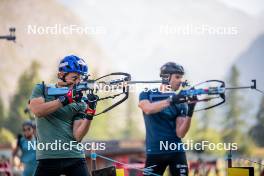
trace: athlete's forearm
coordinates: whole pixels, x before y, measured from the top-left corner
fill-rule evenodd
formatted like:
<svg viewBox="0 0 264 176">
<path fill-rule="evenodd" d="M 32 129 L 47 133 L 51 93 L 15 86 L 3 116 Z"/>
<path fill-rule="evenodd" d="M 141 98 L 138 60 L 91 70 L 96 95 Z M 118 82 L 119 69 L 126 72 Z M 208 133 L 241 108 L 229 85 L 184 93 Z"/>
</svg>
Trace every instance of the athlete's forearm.
<svg viewBox="0 0 264 176">
<path fill-rule="evenodd" d="M 187 133 L 189 130 L 191 123 L 191 118 L 187 117 L 186 117 L 179 126 L 177 126 L 176 130 L 176 134 L 179 138 L 183 138 Z"/>
<path fill-rule="evenodd" d="M 163 101 L 155 102 L 151 103 L 151 104 L 148 110 L 149 110 L 149 114 L 152 114 L 157 113 L 161 111 L 167 107 L 170 106 L 170 102 L 167 100 L 161 100 Z"/>
<path fill-rule="evenodd" d="M 139 106 L 145 114 L 152 114 L 157 113 L 161 111 L 167 107 L 170 106 L 170 102 L 167 100 L 163 100 L 161 101 L 150 103 L 149 101 L 143 102 L 143 101 L 139 103 Z"/>
<path fill-rule="evenodd" d="M 75 126 L 73 132 L 75 134 L 73 134 L 76 140 L 76 141 L 80 142 L 87 133 L 90 127 L 91 121 L 92 120 L 84 119 L 80 122 L 82 123 L 77 124 L 76 128 Z"/>
<path fill-rule="evenodd" d="M 62 105 L 59 100 L 54 100 L 49 102 L 43 103 L 39 103 L 32 101 L 29 106 L 30 110 L 32 111 L 35 116 L 40 117 L 44 117 L 54 112 L 60 108 L 62 107 Z"/>
<path fill-rule="evenodd" d="M 14 150 L 12 152 L 12 156 L 15 157 L 17 155 L 19 147 L 18 149 L 18 146 L 16 146 Z"/>
</svg>

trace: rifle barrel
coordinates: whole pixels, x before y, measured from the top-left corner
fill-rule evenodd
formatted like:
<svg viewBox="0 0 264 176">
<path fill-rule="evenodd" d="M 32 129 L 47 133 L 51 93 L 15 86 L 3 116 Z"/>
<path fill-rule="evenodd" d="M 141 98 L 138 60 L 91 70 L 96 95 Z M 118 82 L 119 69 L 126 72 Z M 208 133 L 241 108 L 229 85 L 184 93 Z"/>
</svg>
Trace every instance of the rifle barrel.
<svg viewBox="0 0 264 176">
<path fill-rule="evenodd" d="M 156 83 L 162 83 L 162 81 L 160 80 L 154 80 L 152 81 L 128 81 L 125 83 L 130 84 L 140 84 L 151 83 L 149 84 Z"/>
<path fill-rule="evenodd" d="M 239 87 L 227 87 L 224 89 L 229 90 L 242 89 L 252 89 L 252 87 L 250 86 L 243 86 Z"/>
</svg>

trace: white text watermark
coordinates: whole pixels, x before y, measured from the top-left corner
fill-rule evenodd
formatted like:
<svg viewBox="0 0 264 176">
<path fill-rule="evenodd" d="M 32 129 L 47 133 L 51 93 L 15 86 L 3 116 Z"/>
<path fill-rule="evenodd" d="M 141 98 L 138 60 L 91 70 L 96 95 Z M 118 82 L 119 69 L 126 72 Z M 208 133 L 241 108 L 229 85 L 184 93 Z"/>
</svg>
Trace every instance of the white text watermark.
<svg viewBox="0 0 264 176">
<path fill-rule="evenodd" d="M 76 149 L 80 151 L 85 150 L 95 150 L 93 151 L 100 150 L 105 150 L 106 148 L 106 144 L 103 142 L 93 142 L 81 143 L 76 141 L 64 142 L 60 141 L 62 140 L 56 140 L 53 142 L 48 142 L 44 143 L 38 142 L 28 142 L 28 147 L 27 145 L 28 150 L 34 150 L 45 151 L 49 150 L 58 151 L 64 150 L 62 151 L 68 151 Z"/>
<path fill-rule="evenodd" d="M 206 140 L 204 141 L 199 142 L 195 142 L 192 140 L 187 140 L 186 142 L 182 143 L 180 141 L 180 143 L 165 141 L 160 141 L 160 150 L 163 151 L 202 151 L 206 150 L 213 151 L 217 150 L 220 151 L 238 150 L 238 144 L 236 143 L 214 143 Z"/>
<path fill-rule="evenodd" d="M 166 35 L 173 35 L 192 36 L 200 36 L 204 35 L 215 36 L 233 36 L 238 34 L 238 27 L 236 26 L 214 26 L 205 24 L 199 25 L 185 24 L 187 25 L 178 25 L 180 26 L 174 25 L 161 25 L 160 28 L 160 33 Z"/>
<path fill-rule="evenodd" d="M 27 34 L 32 35 L 77 35 L 105 35 L 107 32 L 106 28 L 102 26 L 80 26 L 75 24 L 69 25 L 57 24 L 55 24 L 51 26 L 37 25 L 28 25 L 27 28 Z"/>
</svg>

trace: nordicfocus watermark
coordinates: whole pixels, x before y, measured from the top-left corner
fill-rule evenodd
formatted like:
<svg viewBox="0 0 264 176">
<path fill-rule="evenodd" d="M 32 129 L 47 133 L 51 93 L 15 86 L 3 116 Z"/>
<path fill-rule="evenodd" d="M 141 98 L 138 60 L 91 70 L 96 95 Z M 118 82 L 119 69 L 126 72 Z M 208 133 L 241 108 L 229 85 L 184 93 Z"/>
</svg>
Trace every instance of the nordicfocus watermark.
<svg viewBox="0 0 264 176">
<path fill-rule="evenodd" d="M 27 29 L 27 34 L 32 35 L 77 35 L 105 35 L 107 32 L 106 28 L 102 26 L 81 26 L 73 24 L 72 25 L 54 24 L 53 26 L 49 26 L 33 25 L 28 25 L 26 31 Z"/>
<path fill-rule="evenodd" d="M 160 28 L 160 33 L 166 35 L 173 35 L 192 36 L 200 36 L 204 35 L 215 36 L 231 36 L 238 35 L 238 33 L 239 31 L 237 26 L 214 26 L 205 24 L 199 25 L 186 24 L 181 26 L 182 25 L 176 26 L 178 25 L 161 25 Z"/>
<path fill-rule="evenodd" d="M 210 151 L 214 151 L 216 150 L 221 151 L 226 150 L 224 151 L 234 150 L 238 150 L 238 144 L 236 143 L 213 143 L 209 141 L 203 141 L 195 143 L 194 142 L 193 140 L 187 140 L 186 142 L 182 143 L 178 143 L 166 141 L 160 141 L 160 146 L 159 146 L 161 151 L 200 151 L 208 150 Z"/>
<path fill-rule="evenodd" d="M 30 149 L 44 151 L 50 150 L 57 151 L 63 150 L 64 151 L 69 151 L 75 149 L 80 150 L 78 151 L 86 150 L 101 151 L 106 149 L 106 143 L 102 142 L 92 142 L 82 143 L 75 141 L 70 141 L 69 143 L 65 143 L 60 140 L 56 140 L 53 142 L 42 143 L 40 142 L 29 142 L 27 147 L 29 151 Z"/>
<path fill-rule="evenodd" d="M 88 87 L 92 89 L 97 90 L 97 92 L 106 93 L 118 92 L 118 91 L 122 92 L 123 90 L 128 91 L 128 88 L 130 92 L 141 92 L 142 90 L 145 92 L 149 91 L 150 90 L 153 92 L 161 91 L 161 92 L 166 90 L 167 91 L 171 90 L 171 85 L 164 85 L 164 88 L 160 90 L 156 88 L 158 84 L 147 84 L 149 83 L 141 84 L 129 84 L 129 86 L 126 82 L 122 82 L 118 84 L 108 84 L 102 83 L 88 85 Z"/>
</svg>

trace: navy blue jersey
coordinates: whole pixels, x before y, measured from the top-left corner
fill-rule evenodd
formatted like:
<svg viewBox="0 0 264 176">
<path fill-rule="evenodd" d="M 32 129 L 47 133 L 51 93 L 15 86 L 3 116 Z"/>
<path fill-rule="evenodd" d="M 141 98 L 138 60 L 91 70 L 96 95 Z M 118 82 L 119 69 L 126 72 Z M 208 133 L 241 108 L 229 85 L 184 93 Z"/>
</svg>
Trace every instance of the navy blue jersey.
<svg viewBox="0 0 264 176">
<path fill-rule="evenodd" d="M 168 107 L 157 113 L 147 115 L 143 112 L 144 119 L 146 130 L 146 154 L 160 154 L 166 152 L 178 152 L 184 150 L 177 148 L 176 150 L 175 148 L 171 149 L 171 147 L 167 148 L 165 147 L 171 144 L 174 148 L 175 144 L 179 146 L 178 143 L 182 143 L 180 138 L 177 137 L 176 132 L 176 117 L 186 117 L 187 112 L 188 108 L 187 104 L 173 104 Z M 163 93 L 157 90 L 159 89 L 152 90 L 140 92 L 139 101 L 144 100 L 148 100 L 151 102 L 159 101 L 168 98 L 168 93 Z"/>
</svg>

